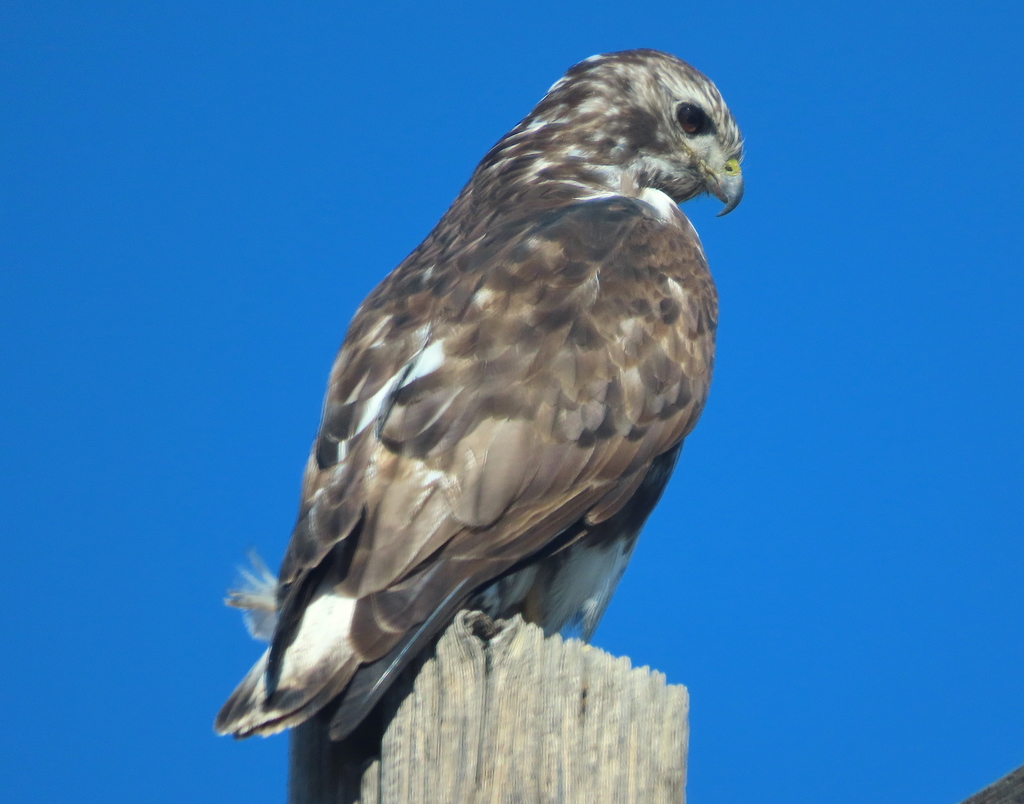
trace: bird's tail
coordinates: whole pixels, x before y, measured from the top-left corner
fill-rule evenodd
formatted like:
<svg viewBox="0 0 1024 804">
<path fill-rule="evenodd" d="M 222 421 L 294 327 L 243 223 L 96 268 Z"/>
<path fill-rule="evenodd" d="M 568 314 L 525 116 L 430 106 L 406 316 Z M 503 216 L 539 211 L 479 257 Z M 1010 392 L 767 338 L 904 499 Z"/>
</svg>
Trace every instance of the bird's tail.
<svg viewBox="0 0 1024 804">
<path fill-rule="evenodd" d="M 280 647 L 280 661 L 275 669 L 276 682 L 268 693 L 268 665 L 271 649 L 267 649 L 246 675 L 216 716 L 214 727 L 216 732 L 242 738 L 257 734 L 266 736 L 303 722 L 338 695 L 350 681 L 360 664 L 347 639 L 357 600 L 337 593 L 330 583 L 324 582 L 312 595 L 286 645 Z M 254 559 L 255 574 L 243 572 L 249 587 L 229 593 L 228 604 L 243 609 L 251 633 L 259 639 L 274 630 L 277 614 L 272 576 L 262 568 L 262 562 Z"/>
</svg>

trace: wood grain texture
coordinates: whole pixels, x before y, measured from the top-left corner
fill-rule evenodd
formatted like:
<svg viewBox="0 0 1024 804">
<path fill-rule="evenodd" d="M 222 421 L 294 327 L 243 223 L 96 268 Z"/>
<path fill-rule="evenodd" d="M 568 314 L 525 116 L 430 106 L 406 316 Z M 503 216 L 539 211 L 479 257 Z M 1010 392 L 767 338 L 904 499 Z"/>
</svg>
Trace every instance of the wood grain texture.
<svg viewBox="0 0 1024 804">
<path fill-rule="evenodd" d="M 688 699 L 685 687 L 665 684 L 664 675 L 645 668 L 633 669 L 627 658 L 616 658 L 578 641 L 544 636 L 542 630 L 517 618 L 495 622 L 478 612 L 461 612 L 430 653 L 421 656 L 387 694 L 376 736 L 370 725 L 338 744 L 327 738 L 327 716 L 319 716 L 293 730 L 289 792 L 291 804 L 413 804 L 610 803 L 679 804 L 684 800 Z"/>
<path fill-rule="evenodd" d="M 962 804 L 1024 804 L 1024 765 L 975 794 L 962 802 Z"/>
</svg>

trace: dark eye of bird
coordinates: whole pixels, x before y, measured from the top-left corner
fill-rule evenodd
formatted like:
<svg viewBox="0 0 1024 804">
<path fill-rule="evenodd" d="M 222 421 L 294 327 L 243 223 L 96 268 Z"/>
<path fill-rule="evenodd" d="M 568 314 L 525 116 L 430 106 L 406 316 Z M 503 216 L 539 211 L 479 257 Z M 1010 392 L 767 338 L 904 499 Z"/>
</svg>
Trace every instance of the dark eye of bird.
<svg viewBox="0 0 1024 804">
<path fill-rule="evenodd" d="M 683 131 L 690 135 L 696 135 L 704 133 L 710 128 L 710 121 L 706 113 L 697 105 L 690 103 L 681 103 L 677 110 L 677 119 Z"/>
</svg>

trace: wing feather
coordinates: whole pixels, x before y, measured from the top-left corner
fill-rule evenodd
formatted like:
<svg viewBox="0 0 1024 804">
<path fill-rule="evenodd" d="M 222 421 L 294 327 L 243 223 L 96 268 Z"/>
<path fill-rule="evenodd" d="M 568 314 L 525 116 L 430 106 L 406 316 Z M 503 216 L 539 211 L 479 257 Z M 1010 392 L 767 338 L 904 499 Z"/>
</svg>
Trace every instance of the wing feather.
<svg viewBox="0 0 1024 804">
<path fill-rule="evenodd" d="M 343 634 L 347 659 L 335 654 L 297 702 L 304 712 L 328 690 L 337 693 L 339 661 L 349 679 L 359 666 L 391 667 L 382 657 L 404 655 L 401 641 L 451 600 L 455 589 L 469 593 L 553 544 L 572 524 L 608 522 L 638 491 L 653 460 L 673 450 L 694 425 L 708 392 L 717 302 L 700 246 L 689 226 L 668 225 L 640 201 L 616 197 L 576 203 L 469 238 L 460 248 L 426 241 L 361 306 L 332 371 L 322 422 L 306 472 L 298 521 L 280 572 L 282 610 L 271 651 L 285 667 L 311 597 L 300 590 L 318 577 L 354 604 Z M 237 706 L 217 724 L 224 731 L 261 731 L 254 707 Z M 276 712 L 264 728 L 273 729 L 290 716 Z"/>
</svg>

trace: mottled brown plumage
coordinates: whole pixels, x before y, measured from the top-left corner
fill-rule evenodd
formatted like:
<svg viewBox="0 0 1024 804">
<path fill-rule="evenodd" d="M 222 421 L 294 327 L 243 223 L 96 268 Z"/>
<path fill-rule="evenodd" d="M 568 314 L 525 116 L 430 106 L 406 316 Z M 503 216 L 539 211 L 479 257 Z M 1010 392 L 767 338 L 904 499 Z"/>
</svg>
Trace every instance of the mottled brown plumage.
<svg viewBox="0 0 1024 804">
<path fill-rule="evenodd" d="M 332 369 L 319 432 L 306 468 L 298 519 L 280 571 L 276 593 L 277 620 L 270 647 L 220 712 L 216 729 L 239 736 L 270 733 L 303 721 L 325 705 L 334 706 L 333 735 L 341 737 L 357 724 L 400 666 L 464 604 L 475 605 L 500 616 L 518 611 L 553 632 L 576 623 L 588 638 L 708 396 L 718 309 L 715 291 L 698 238 L 675 203 L 709 191 L 734 207 L 742 190 L 738 166 L 742 142 L 731 115 L 709 79 L 676 58 L 650 50 L 597 56 L 570 69 L 530 114 L 485 156 L 462 192 L 426 240 L 373 291 L 358 310 Z M 680 104 L 699 107 L 695 134 L 692 109 L 683 121 Z"/>
</svg>

